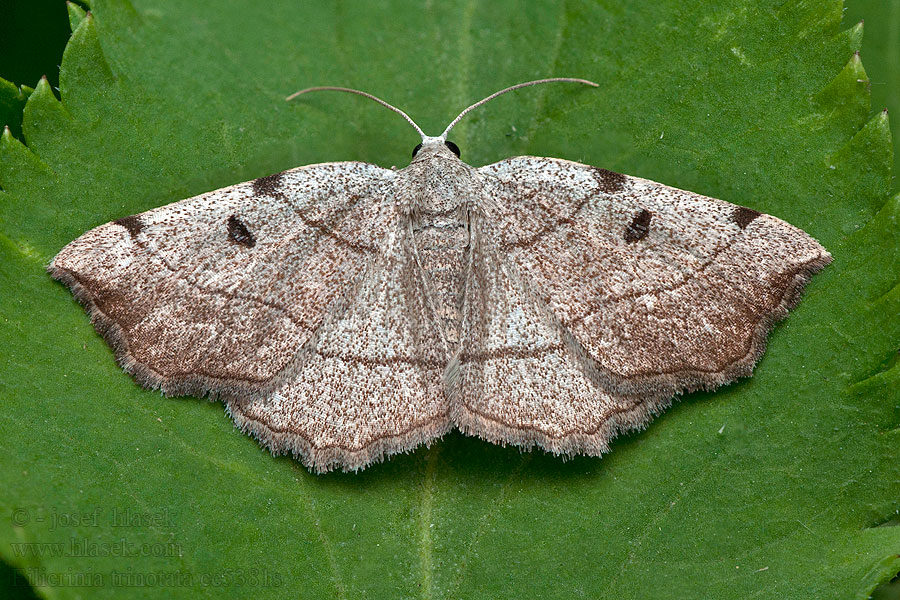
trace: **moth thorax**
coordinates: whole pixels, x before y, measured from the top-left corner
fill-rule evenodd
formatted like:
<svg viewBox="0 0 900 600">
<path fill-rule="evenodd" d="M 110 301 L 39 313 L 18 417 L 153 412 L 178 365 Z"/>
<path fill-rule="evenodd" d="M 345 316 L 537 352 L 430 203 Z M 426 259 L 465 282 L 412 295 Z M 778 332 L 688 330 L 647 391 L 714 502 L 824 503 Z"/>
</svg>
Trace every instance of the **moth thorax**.
<svg viewBox="0 0 900 600">
<path fill-rule="evenodd" d="M 410 173 L 403 186 L 414 213 L 418 210 L 424 212 L 448 212 L 468 202 L 471 198 L 473 191 L 473 179 L 470 167 L 459 161 L 442 158 L 435 159 L 411 165 L 404 170 Z"/>
</svg>

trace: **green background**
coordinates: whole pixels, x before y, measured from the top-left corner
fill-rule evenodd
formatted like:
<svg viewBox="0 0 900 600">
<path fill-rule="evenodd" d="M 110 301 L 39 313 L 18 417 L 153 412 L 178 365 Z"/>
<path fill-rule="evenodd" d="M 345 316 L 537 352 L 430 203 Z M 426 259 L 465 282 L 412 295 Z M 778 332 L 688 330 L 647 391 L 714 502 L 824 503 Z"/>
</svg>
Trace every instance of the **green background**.
<svg viewBox="0 0 900 600">
<path fill-rule="evenodd" d="M 900 437 L 898 196 L 891 196 L 892 143 L 889 120 L 879 109 L 897 104 L 900 2 L 837 2 L 572 2 L 548 4 L 498 2 L 267 3 L 265 11 L 232 1 L 181 3 L 92 1 L 90 18 L 74 5 L 57 15 L 76 29 L 61 60 L 58 91 L 53 88 L 59 57 L 47 62 L 33 48 L 64 44 L 47 15 L 18 16 L 16 35 L 2 35 L 0 113 L 10 129 L 0 142 L 0 397 L 6 410 L 0 417 L 0 555 L 6 564 L 0 584 L 14 594 L 66 598 L 126 595 L 169 597 L 380 597 L 864 598 L 900 571 L 898 443 Z M 600 90 L 547 86 L 511 94 L 473 113 L 453 131 L 466 161 L 478 165 L 521 153 L 561 157 L 638 175 L 775 214 L 813 234 L 833 253 L 836 262 L 813 280 L 801 306 L 776 329 L 754 376 L 713 393 L 688 395 L 642 433 L 619 439 L 605 458 L 562 460 L 539 452 L 521 453 L 457 434 L 356 474 L 310 475 L 297 461 L 272 457 L 232 427 L 220 404 L 142 391 L 122 372 L 69 293 L 46 276 L 42 267 L 66 243 L 95 225 L 199 193 L 306 163 L 348 159 L 403 166 L 417 137 L 399 117 L 359 98 L 321 95 L 287 105 L 283 96 L 307 85 L 330 84 L 363 88 L 405 109 L 428 133 L 437 133 L 461 108 L 504 85 L 550 75 L 582 76 L 601 82 Z M 137 519 L 123 527 L 114 517 Z"/>
</svg>

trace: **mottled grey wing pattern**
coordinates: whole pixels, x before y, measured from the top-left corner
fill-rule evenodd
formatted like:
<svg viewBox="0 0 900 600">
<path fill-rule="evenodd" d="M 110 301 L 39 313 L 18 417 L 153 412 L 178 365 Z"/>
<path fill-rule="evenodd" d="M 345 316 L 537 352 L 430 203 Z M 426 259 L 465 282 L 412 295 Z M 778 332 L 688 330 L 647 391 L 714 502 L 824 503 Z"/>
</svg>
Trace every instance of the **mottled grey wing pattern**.
<svg viewBox="0 0 900 600">
<path fill-rule="evenodd" d="M 486 176 L 490 199 L 485 205 L 485 220 L 501 254 L 522 280 L 529 281 L 540 305 L 548 310 L 577 355 L 584 356 L 589 377 L 611 393 L 639 394 L 651 403 L 668 402 L 673 394 L 700 388 L 710 389 L 749 374 L 763 351 L 768 330 L 792 308 L 809 278 L 832 260 L 827 251 L 805 232 L 774 217 L 708 197 L 581 164 L 552 158 L 516 157 L 478 169 Z"/>
<path fill-rule="evenodd" d="M 380 238 L 387 229 L 385 207 L 394 173 L 368 163 L 344 162 L 303 167 L 191 198 L 97 227 L 65 246 L 48 267 L 53 276 L 67 284 L 89 311 L 95 325 L 115 350 L 120 364 L 147 387 L 159 387 L 168 395 L 216 393 L 258 396 L 281 385 L 300 349 L 312 341 L 313 334 L 377 253 Z"/>
</svg>

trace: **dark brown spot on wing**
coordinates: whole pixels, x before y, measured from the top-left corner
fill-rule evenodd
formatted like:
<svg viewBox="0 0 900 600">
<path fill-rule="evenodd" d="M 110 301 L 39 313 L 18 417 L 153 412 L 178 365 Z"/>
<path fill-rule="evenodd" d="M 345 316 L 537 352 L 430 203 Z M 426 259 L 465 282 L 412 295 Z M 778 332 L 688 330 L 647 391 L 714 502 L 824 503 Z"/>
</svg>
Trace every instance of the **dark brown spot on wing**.
<svg viewBox="0 0 900 600">
<path fill-rule="evenodd" d="M 734 212 L 732 216 L 733 221 L 742 229 L 744 229 L 754 220 L 762 214 L 757 211 L 744 207 L 738 207 Z"/>
<path fill-rule="evenodd" d="M 227 224 L 228 228 L 228 236 L 232 241 L 252 249 L 256 242 L 255 238 L 246 226 L 235 214 L 229 217 Z"/>
<path fill-rule="evenodd" d="M 646 237 L 649 232 L 649 227 L 652 217 L 652 213 L 644 209 L 639 212 L 630 224 L 626 227 L 624 235 L 624 240 L 629 243 L 638 241 Z"/>
<path fill-rule="evenodd" d="M 283 173 L 278 173 L 259 178 L 253 181 L 253 190 L 255 195 L 266 195 L 273 196 L 278 194 L 280 189 Z"/>
<path fill-rule="evenodd" d="M 594 176 L 599 185 L 600 190 L 607 193 L 615 193 L 621 191 L 624 187 L 627 178 L 625 175 L 615 172 L 600 168 L 594 168 Z"/>
<path fill-rule="evenodd" d="M 135 239 L 143 228 L 144 225 L 139 215 L 133 215 L 125 217 L 113 221 L 117 224 L 125 228 L 129 233 L 132 239 Z"/>
</svg>

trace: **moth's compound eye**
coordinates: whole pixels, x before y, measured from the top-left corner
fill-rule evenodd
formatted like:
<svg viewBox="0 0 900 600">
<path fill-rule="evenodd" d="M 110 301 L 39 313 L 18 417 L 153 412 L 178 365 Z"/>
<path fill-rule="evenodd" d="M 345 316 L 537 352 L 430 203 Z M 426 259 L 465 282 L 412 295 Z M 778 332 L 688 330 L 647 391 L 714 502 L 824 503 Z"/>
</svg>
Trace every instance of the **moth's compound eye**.
<svg viewBox="0 0 900 600">
<path fill-rule="evenodd" d="M 422 147 L 422 143 L 420 143 L 416 145 L 412 152 L 412 157 L 414 158 Z"/>
<path fill-rule="evenodd" d="M 445 141 L 445 145 L 458 157 L 460 157 L 460 150 L 458 146 L 453 142 L 448 140 L 449 141 Z"/>
</svg>

